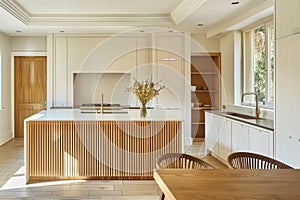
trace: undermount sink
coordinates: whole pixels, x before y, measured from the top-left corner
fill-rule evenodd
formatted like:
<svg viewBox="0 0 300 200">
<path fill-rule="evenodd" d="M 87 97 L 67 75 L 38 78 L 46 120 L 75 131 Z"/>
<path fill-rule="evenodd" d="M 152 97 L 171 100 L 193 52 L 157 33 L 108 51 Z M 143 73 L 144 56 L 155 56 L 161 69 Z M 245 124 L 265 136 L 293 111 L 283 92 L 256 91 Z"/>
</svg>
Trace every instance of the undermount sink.
<svg viewBox="0 0 300 200">
<path fill-rule="evenodd" d="M 246 119 L 256 119 L 256 117 L 246 115 L 238 113 L 227 113 L 227 115 L 241 118 Z"/>
</svg>

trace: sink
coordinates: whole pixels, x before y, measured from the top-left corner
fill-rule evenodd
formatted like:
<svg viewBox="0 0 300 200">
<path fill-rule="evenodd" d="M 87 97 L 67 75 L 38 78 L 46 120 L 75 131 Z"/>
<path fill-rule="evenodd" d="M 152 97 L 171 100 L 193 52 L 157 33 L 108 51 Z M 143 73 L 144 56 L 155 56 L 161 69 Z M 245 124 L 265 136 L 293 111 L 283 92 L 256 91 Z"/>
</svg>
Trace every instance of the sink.
<svg viewBox="0 0 300 200">
<path fill-rule="evenodd" d="M 227 115 L 236 117 L 246 119 L 256 119 L 256 117 L 246 115 L 237 113 L 227 113 Z"/>
</svg>

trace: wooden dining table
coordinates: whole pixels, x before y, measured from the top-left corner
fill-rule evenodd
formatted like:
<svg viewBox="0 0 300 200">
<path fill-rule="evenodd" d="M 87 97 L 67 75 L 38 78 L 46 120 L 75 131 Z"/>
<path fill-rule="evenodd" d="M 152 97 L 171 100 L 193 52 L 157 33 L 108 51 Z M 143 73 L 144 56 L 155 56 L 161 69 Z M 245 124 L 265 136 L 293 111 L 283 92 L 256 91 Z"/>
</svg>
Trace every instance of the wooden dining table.
<svg viewBox="0 0 300 200">
<path fill-rule="evenodd" d="M 217 169 L 209 170 L 181 169 L 159 169 L 154 172 L 154 178 L 160 188 L 165 195 L 167 200 L 190 200 L 194 199 L 201 200 L 210 200 L 215 199 L 219 200 L 232 199 L 245 199 L 249 200 L 256 199 L 285 199 L 289 200 L 294 199 L 300 200 L 300 170 L 292 169 L 262 170 L 238 169 Z"/>
</svg>

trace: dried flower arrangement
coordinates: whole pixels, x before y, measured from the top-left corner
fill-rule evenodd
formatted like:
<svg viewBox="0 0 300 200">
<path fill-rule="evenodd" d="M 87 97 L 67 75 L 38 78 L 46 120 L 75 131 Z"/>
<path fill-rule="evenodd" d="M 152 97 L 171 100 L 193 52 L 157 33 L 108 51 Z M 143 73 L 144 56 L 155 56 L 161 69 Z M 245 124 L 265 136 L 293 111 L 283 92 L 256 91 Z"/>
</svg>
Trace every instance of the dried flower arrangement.
<svg viewBox="0 0 300 200">
<path fill-rule="evenodd" d="M 152 75 L 151 78 L 147 80 L 138 82 L 134 77 L 134 81 L 135 81 L 132 87 L 127 88 L 126 87 L 127 91 L 134 93 L 137 98 L 138 98 L 142 105 L 141 108 L 141 117 L 146 117 L 147 113 L 146 104 L 153 98 L 157 95 L 159 95 L 160 90 L 161 90 L 166 86 L 163 86 L 159 84 L 161 81 L 157 82 L 153 82 L 152 79 Z"/>
</svg>

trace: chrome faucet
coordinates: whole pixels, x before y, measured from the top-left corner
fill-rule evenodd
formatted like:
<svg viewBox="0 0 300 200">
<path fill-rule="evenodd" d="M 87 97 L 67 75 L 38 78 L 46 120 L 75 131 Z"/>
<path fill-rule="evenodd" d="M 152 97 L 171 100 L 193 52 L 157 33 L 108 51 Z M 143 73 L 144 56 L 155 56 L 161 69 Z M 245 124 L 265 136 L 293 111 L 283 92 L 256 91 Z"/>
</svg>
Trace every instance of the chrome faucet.
<svg viewBox="0 0 300 200">
<path fill-rule="evenodd" d="M 242 94 L 241 101 L 242 104 L 244 101 L 244 96 L 249 95 L 255 95 L 256 107 L 256 117 L 258 120 L 260 112 L 259 110 L 258 103 L 258 97 L 257 93 L 253 92 L 248 92 L 250 93 L 246 93 Z"/>
</svg>

